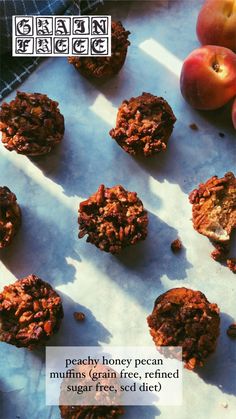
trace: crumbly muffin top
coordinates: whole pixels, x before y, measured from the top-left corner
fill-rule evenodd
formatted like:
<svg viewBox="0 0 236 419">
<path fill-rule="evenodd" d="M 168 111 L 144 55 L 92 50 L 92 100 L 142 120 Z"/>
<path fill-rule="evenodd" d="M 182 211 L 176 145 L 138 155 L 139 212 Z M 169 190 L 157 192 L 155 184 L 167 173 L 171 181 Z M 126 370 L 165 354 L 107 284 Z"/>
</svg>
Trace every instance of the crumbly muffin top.
<svg viewBox="0 0 236 419">
<path fill-rule="evenodd" d="M 88 234 L 87 241 L 91 242 L 102 250 L 113 253 L 119 253 L 121 249 L 129 245 L 132 245 L 141 240 L 145 239 L 147 232 L 147 226 L 148 222 L 147 213 L 141 201 L 135 192 L 130 192 L 126 190 L 120 185 L 115 186 L 107 189 L 104 185 L 100 185 L 98 191 L 87 200 L 80 203 L 78 222 L 80 226 L 79 239 Z"/>
</svg>

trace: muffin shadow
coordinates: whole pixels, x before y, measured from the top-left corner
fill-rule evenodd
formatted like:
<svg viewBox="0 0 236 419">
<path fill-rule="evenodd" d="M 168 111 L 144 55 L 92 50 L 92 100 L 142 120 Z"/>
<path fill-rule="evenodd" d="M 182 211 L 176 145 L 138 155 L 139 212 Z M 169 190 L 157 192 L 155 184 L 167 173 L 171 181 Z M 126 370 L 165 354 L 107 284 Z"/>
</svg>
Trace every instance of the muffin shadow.
<svg viewBox="0 0 236 419">
<path fill-rule="evenodd" d="M 63 225 L 57 225 L 55 221 L 48 219 L 44 216 L 40 217 L 38 213 L 31 208 L 21 206 L 22 212 L 22 225 L 12 244 L 8 248 L 2 249 L 0 254 L 1 260 L 8 269 L 19 279 L 29 274 L 34 273 L 54 286 L 74 281 L 75 269 L 66 261 L 67 257 L 73 256 L 75 253 L 73 247 L 73 237 L 69 234 L 65 235 L 63 229 Z M 70 220 L 65 215 L 65 224 L 67 218 L 69 230 L 75 227 L 69 225 L 70 221 L 73 225 L 73 218 L 70 214 Z M 81 257 L 76 252 L 76 258 L 79 262 Z M 50 248 L 47 243 L 54 243 Z M 55 238 L 58 239 L 54 242 Z"/>
<path fill-rule="evenodd" d="M 229 325 L 234 322 L 233 318 L 226 313 L 222 312 L 220 316 L 221 318 L 221 332 L 218 341 L 217 345 L 216 350 L 207 361 L 203 368 L 196 371 L 201 379 L 206 383 L 213 385 L 219 388 L 223 393 L 231 395 L 236 395 L 235 367 L 236 357 L 235 346 L 235 342 L 227 336 L 226 331 Z"/>
<path fill-rule="evenodd" d="M 64 311 L 64 318 L 62 322 L 61 327 L 58 333 L 53 336 L 50 340 L 48 346 L 100 346 L 102 341 L 103 344 L 109 344 L 110 339 L 112 336 L 110 332 L 100 323 L 89 309 L 81 305 L 74 301 L 67 295 L 59 291 L 60 297 L 61 295 Z M 85 314 L 85 319 L 81 321 L 76 320 L 73 314 L 76 312 L 81 312 Z"/>
</svg>

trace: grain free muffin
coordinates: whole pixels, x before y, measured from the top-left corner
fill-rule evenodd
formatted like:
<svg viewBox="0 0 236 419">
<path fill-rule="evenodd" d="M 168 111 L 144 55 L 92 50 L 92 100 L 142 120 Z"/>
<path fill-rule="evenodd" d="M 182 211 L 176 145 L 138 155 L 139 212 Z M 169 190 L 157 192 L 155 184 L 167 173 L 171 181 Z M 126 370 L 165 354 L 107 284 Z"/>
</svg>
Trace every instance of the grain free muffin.
<svg viewBox="0 0 236 419">
<path fill-rule="evenodd" d="M 148 221 L 147 212 L 144 208 L 142 202 L 137 196 L 136 192 L 130 192 L 126 190 L 120 185 L 115 186 L 107 189 L 104 185 L 100 185 L 98 191 L 86 200 L 80 203 L 78 221 L 80 230 L 79 233 L 79 239 L 88 234 L 87 242 L 94 244 L 100 249 L 114 254 L 119 252 L 124 248 L 146 238 Z"/>
<path fill-rule="evenodd" d="M 2 132 L 2 141 L 5 147 L 10 151 L 14 150 L 18 153 L 30 156 L 37 156 L 49 153 L 55 145 L 61 142 L 64 132 L 64 117 L 60 112 L 58 106 L 58 102 L 51 100 L 47 95 L 38 93 L 26 93 L 18 91 L 15 99 L 8 103 L 4 102 L 1 107 L 0 114 L 0 129 Z"/>
<path fill-rule="evenodd" d="M 41 345 L 45 345 L 47 341 L 54 333 L 58 331 L 63 315 L 63 309 L 61 299 L 51 285 L 34 275 L 29 276 L 19 280 L 12 284 L 5 286 L 3 290 L 0 294 L 0 340 L 18 347 L 25 347 L 32 349 Z"/>
<path fill-rule="evenodd" d="M 68 406 L 60 406 L 61 418 L 64 419 L 111 419 L 119 417 L 124 414 L 124 410 L 122 407 L 118 406 L 72 406 L 66 405 Z"/>
<path fill-rule="evenodd" d="M 62 419 L 110 419 L 119 417 L 124 414 L 124 408 L 118 405 L 121 399 L 121 393 L 119 385 L 119 374 L 115 372 L 115 378 L 111 378 L 111 373 L 116 371 L 108 367 L 97 363 L 93 368 L 92 374 L 100 375 L 99 381 L 95 381 L 101 386 L 113 386 L 116 391 L 97 390 L 94 382 L 91 378 L 91 365 L 76 365 L 73 370 L 73 375 L 77 374 L 81 378 L 72 377 L 62 379 L 60 389 L 59 407 Z M 76 392 L 68 392 L 68 385 L 78 390 L 78 386 L 81 388 L 90 388 L 90 391 L 83 391 L 83 393 L 79 395 L 79 401 Z M 105 378 L 106 374 L 110 376 L 110 378 Z M 91 406 L 91 401 L 95 403 Z"/>
<path fill-rule="evenodd" d="M 143 93 L 139 97 L 133 97 L 128 100 L 124 100 L 118 110 L 116 125 L 110 132 L 110 136 L 127 152 L 132 155 L 143 155 L 147 157 L 166 150 L 168 140 L 173 130 L 173 128 L 176 118 L 170 106 L 165 99 L 153 95 L 149 93 Z"/>
<path fill-rule="evenodd" d="M 183 288 L 173 288 L 158 297 L 155 302 L 152 314 L 148 316 L 147 321 L 150 328 L 150 333 L 157 347 L 158 346 L 181 346 L 183 359 L 186 368 L 193 369 L 198 366 L 203 366 L 206 359 L 215 349 L 219 331 L 220 319 L 218 306 L 209 302 L 203 293 L 182 287 Z"/>
<path fill-rule="evenodd" d="M 236 179 L 233 173 L 229 172 L 221 178 L 214 176 L 209 179 L 205 183 L 201 183 L 197 189 L 193 190 L 189 196 L 190 203 L 192 204 L 192 218 L 194 229 L 203 235 L 207 236 L 212 242 L 215 248 L 211 254 L 212 258 L 217 261 L 226 263 L 229 268 L 233 271 L 232 264 L 227 261 L 230 250 L 230 237 L 232 232 L 236 227 Z"/>
<path fill-rule="evenodd" d="M 14 193 L 11 192 L 10 189 L 5 186 L 0 188 L 0 249 L 6 247 L 11 243 L 13 238 L 16 234 L 21 224 L 21 211 L 19 206 L 17 203 L 17 199 Z"/>
<path fill-rule="evenodd" d="M 130 43 L 128 39 L 130 32 L 125 30 L 125 29 L 120 21 L 116 22 L 112 20 L 111 37 L 112 35 L 111 46 L 111 56 L 105 57 L 94 57 L 72 56 L 68 58 L 69 63 L 74 65 L 75 68 L 83 75 L 90 78 L 95 78 L 99 79 L 108 78 L 114 75 L 119 72 L 123 65 L 125 61 L 128 47 Z"/>
</svg>

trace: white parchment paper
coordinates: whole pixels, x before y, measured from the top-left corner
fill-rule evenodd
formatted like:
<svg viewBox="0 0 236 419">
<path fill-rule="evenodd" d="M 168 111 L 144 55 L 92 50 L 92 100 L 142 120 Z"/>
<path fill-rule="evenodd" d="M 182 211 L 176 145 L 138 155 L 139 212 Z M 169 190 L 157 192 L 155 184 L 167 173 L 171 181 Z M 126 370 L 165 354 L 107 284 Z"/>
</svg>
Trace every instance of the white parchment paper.
<svg viewBox="0 0 236 419">
<path fill-rule="evenodd" d="M 183 286 L 201 290 L 211 302 L 216 302 L 221 310 L 221 332 L 216 352 L 198 374 L 184 370 L 184 404 L 180 407 L 128 407 L 123 419 L 178 419 L 233 418 L 236 410 L 236 345 L 226 334 L 227 327 L 236 317 L 236 279 L 233 273 L 210 258 L 212 247 L 208 239 L 194 232 L 191 222 L 191 209 L 187 194 L 201 182 L 216 174 L 222 176 L 227 171 L 234 171 L 236 160 L 236 138 L 230 119 L 229 108 L 207 113 L 194 111 L 184 101 L 179 90 L 179 74 L 183 59 L 195 48 L 199 46 L 195 32 L 195 23 L 202 0 L 142 1 L 110 3 L 104 9 L 131 31 L 130 39 L 131 43 L 125 65 L 119 74 L 109 81 L 92 83 L 84 78 L 63 58 L 47 59 L 20 87 L 21 91 L 45 93 L 59 102 L 61 111 L 65 115 L 66 130 L 63 142 L 52 154 L 39 159 L 32 159 L 9 152 L 1 145 L 0 166 L 0 185 L 6 185 L 15 192 L 23 213 L 23 225 L 13 244 L 0 253 L 1 287 L 33 272 L 50 283 L 60 292 L 64 302 L 65 318 L 60 331 L 51 341 L 51 345 L 76 345 L 95 346 L 101 344 L 122 346 L 153 345 L 146 323 L 146 317 L 152 310 L 155 298 L 167 289 Z M 112 256 L 77 238 L 77 211 L 79 202 L 95 192 L 101 183 L 110 186 L 118 184 L 138 193 L 149 213 L 149 235 L 145 242 L 126 250 L 119 256 Z M 170 103 L 178 119 L 166 153 L 151 159 L 134 159 L 123 151 L 107 134 L 114 125 L 117 108 L 123 99 L 138 95 L 144 91 L 162 96 Z M 44 351 L 31 352 L 0 343 L 0 419 L 58 419 L 60 415 L 57 407 L 46 407 L 44 392 Z M 175 257 L 170 250 L 170 244 L 178 235 L 181 239 L 185 249 Z M 73 311 L 84 311 L 87 320 L 78 323 L 73 318 Z M 188 127 L 195 122 L 200 130 L 194 131 Z M 13 92 L 6 100 L 15 97 Z M 225 137 L 218 136 L 221 131 Z"/>
</svg>

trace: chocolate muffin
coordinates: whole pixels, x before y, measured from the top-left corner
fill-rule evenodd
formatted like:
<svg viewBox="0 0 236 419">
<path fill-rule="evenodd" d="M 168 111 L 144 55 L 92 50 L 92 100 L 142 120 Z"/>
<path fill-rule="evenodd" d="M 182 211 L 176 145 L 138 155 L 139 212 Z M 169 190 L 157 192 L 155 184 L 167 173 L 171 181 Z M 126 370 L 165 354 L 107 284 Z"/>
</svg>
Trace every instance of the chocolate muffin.
<svg viewBox="0 0 236 419">
<path fill-rule="evenodd" d="M 29 276 L 19 280 L 12 284 L 5 286 L 3 290 L 0 294 L 0 340 L 18 347 L 25 347 L 32 349 L 41 345 L 45 345 L 47 341 L 54 333 L 58 331 L 63 315 L 63 309 L 61 299 L 51 285 L 34 275 Z"/>
<path fill-rule="evenodd" d="M 104 57 L 93 57 L 73 56 L 68 58 L 69 63 L 74 65 L 75 68 L 83 75 L 89 78 L 94 78 L 99 79 L 108 78 L 114 75 L 119 72 L 123 65 L 125 61 L 128 47 L 130 43 L 128 39 L 130 32 L 125 30 L 125 29 L 120 21 L 116 22 L 112 20 L 111 33 L 111 56 Z"/>
<path fill-rule="evenodd" d="M 114 254 L 119 252 L 124 248 L 146 238 L 148 221 L 147 212 L 144 208 L 142 202 L 137 196 L 136 192 L 130 192 L 126 190 L 120 185 L 115 186 L 107 189 L 104 185 L 100 185 L 98 191 L 86 200 L 80 203 L 78 223 L 80 228 L 79 238 L 84 237 L 87 233 L 87 242 L 94 244 L 100 249 Z"/>
<path fill-rule="evenodd" d="M 236 226 L 236 179 L 233 173 L 229 172 L 224 175 L 223 179 L 216 176 L 211 177 L 206 183 L 201 183 L 197 189 L 193 190 L 189 196 L 190 203 L 193 205 L 192 210 L 192 219 L 194 228 L 201 234 L 216 242 L 223 243 L 228 243 L 230 239 L 230 235 L 232 231 Z"/>
<path fill-rule="evenodd" d="M 118 406 L 71 406 L 67 405 L 69 406 L 60 406 L 61 418 L 66 419 L 110 419 L 118 417 L 124 414 L 124 410 L 122 407 Z"/>
<path fill-rule="evenodd" d="M 173 130 L 173 128 L 176 118 L 172 110 L 167 101 L 160 97 L 155 96 L 149 93 L 142 93 L 142 95 L 132 98 L 128 100 L 124 100 L 118 110 L 116 122 L 116 127 L 110 131 L 110 136 L 127 152 L 132 155 L 143 155 L 147 157 L 166 150 L 168 140 Z"/>
<path fill-rule="evenodd" d="M 147 321 L 150 328 L 150 333 L 157 347 L 158 346 L 181 346 L 183 359 L 186 368 L 193 369 L 198 366 L 203 366 L 206 358 L 215 350 L 217 339 L 219 332 L 220 319 L 218 306 L 209 302 L 203 293 L 189 289 L 184 288 L 173 288 L 158 297 L 155 302 L 152 314 L 148 316 Z"/>
<path fill-rule="evenodd" d="M 5 147 L 10 151 L 14 150 L 18 153 L 30 156 L 37 156 L 49 153 L 55 145 L 61 142 L 64 132 L 64 117 L 60 112 L 58 106 L 58 102 L 51 100 L 47 95 L 38 93 L 26 93 L 18 91 L 15 99 L 8 103 L 4 102 L 1 107 L 0 114 L 0 129 L 2 132 L 2 141 Z"/>
<path fill-rule="evenodd" d="M 16 234 L 21 224 L 21 211 L 19 206 L 17 203 L 17 199 L 14 193 L 11 192 L 10 189 L 5 186 L 0 188 L 0 249 L 6 247 L 11 243 L 13 238 Z"/>
</svg>

